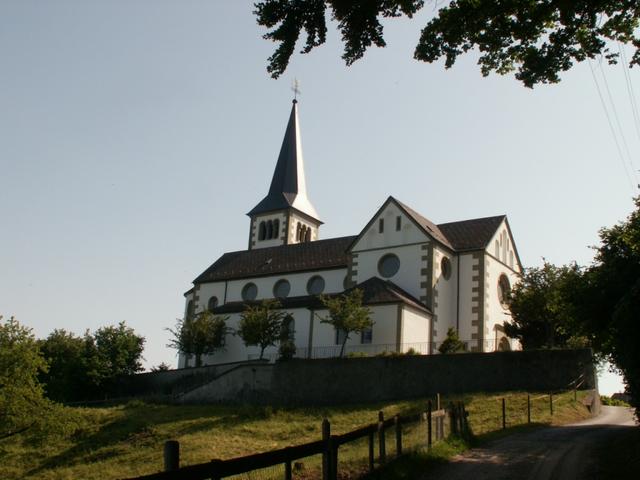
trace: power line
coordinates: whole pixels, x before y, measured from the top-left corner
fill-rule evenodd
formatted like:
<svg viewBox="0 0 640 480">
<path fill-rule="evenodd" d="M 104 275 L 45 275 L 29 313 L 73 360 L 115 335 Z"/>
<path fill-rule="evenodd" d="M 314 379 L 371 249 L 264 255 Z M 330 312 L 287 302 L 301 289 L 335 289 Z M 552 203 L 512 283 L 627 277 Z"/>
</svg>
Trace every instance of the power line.
<svg viewBox="0 0 640 480">
<path fill-rule="evenodd" d="M 622 61 L 621 65 L 624 73 L 628 95 L 629 95 L 630 103 L 634 120 L 635 129 L 639 140 L 640 140 L 640 116 L 633 86 L 630 77 L 628 70 L 628 63 L 625 51 L 618 42 L 618 48 Z"/>
<path fill-rule="evenodd" d="M 635 194 L 635 189 L 633 181 L 629 172 L 616 134 L 603 96 L 592 66 L 591 60 L 589 60 L 589 65 L 590 69 L 601 103 L 603 109 L 618 153 L 619 158 L 623 166 L 626 175 L 629 181 L 630 186 L 633 194 Z"/>
<path fill-rule="evenodd" d="M 609 85 L 605 74 L 605 70 L 600 64 L 600 69 L 601 73 L 607 93 L 614 115 L 622 143 L 625 151 L 627 155 L 627 159 L 631 170 L 633 173 L 633 178 L 636 184 L 638 184 L 638 178 L 636 172 L 637 170 L 634 165 L 632 157 L 620 120 L 614 100 L 610 90 Z"/>
</svg>

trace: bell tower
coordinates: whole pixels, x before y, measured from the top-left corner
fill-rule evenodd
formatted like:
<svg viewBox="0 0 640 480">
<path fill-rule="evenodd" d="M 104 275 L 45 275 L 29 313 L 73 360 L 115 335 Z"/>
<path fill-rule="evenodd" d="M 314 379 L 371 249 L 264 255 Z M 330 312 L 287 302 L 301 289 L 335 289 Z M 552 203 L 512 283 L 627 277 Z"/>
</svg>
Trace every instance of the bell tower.
<svg viewBox="0 0 640 480">
<path fill-rule="evenodd" d="M 247 214 L 251 220 L 250 226 L 249 249 L 261 248 L 312 241 L 318 239 L 319 226 L 322 224 L 315 209 L 307 196 L 304 166 L 299 126 L 297 100 L 294 99 L 289 119 L 269 190 L 267 195 Z"/>
</svg>

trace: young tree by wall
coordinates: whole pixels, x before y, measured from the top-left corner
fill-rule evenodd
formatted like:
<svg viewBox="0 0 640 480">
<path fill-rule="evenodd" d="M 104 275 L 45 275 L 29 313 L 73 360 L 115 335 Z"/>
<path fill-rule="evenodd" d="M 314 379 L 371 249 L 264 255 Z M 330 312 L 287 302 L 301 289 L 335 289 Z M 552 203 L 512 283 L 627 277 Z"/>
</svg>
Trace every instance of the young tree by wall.
<svg viewBox="0 0 640 480">
<path fill-rule="evenodd" d="M 457 331 L 453 328 L 449 328 L 445 339 L 442 343 L 438 349 L 438 351 L 442 354 L 461 352 L 465 350 L 465 344 L 459 338 Z"/>
<path fill-rule="evenodd" d="M 329 296 L 321 295 L 320 299 L 324 307 L 328 309 L 328 316 L 322 319 L 320 323 L 326 323 L 332 325 L 337 331 L 341 331 L 344 335 L 340 351 L 340 357 L 344 356 L 344 351 L 346 343 L 349 338 L 351 333 L 360 333 L 372 327 L 374 322 L 370 319 L 371 311 L 362 305 L 363 297 L 363 292 L 359 289 L 354 289 L 350 293 L 336 296 Z"/>
<path fill-rule="evenodd" d="M 227 317 L 214 315 L 211 311 L 206 310 L 184 319 L 178 319 L 176 325 L 175 329 L 166 328 L 173 336 L 170 342 L 167 346 L 185 354 L 195 356 L 195 367 L 202 366 L 202 355 L 212 355 L 217 351 L 223 349 L 225 345 L 226 336 L 229 332 L 229 328 L 226 325 Z"/>
<path fill-rule="evenodd" d="M 255 306 L 248 306 L 241 316 L 237 333 L 242 339 L 247 346 L 256 346 L 260 347 L 260 359 L 263 358 L 265 349 L 270 346 L 274 346 L 281 340 L 283 329 L 283 322 L 287 315 L 285 311 L 279 310 L 281 304 L 276 300 L 268 299 Z"/>
</svg>

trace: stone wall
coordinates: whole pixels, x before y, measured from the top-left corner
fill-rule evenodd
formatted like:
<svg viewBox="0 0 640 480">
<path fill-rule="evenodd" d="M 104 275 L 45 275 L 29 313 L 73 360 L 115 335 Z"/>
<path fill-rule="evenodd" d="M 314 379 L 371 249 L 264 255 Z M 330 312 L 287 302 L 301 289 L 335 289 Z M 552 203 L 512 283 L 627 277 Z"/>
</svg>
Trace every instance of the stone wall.
<svg viewBox="0 0 640 480">
<path fill-rule="evenodd" d="M 591 350 L 549 350 L 420 356 L 374 357 L 339 359 L 294 360 L 273 364 L 262 362 L 248 362 L 137 375 L 121 385 L 121 396 L 164 395 L 176 402 L 193 403 L 221 402 L 290 405 L 322 405 L 375 402 L 425 397 L 438 393 L 445 394 L 473 392 L 512 391 L 548 391 L 572 388 L 573 382 L 580 377 L 585 378 L 580 389 L 597 389 L 597 379 Z"/>
</svg>

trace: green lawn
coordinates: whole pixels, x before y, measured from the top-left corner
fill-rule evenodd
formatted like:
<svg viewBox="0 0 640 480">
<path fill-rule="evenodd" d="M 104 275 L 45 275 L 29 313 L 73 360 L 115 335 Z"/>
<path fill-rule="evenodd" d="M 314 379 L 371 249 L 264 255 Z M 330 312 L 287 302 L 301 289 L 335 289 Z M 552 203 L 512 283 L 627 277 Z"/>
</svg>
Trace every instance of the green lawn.
<svg viewBox="0 0 640 480">
<path fill-rule="evenodd" d="M 330 418 L 333 434 L 339 434 L 376 421 L 378 411 L 383 410 L 387 416 L 418 411 L 425 408 L 426 399 L 382 404 L 361 405 L 344 407 L 277 409 L 269 407 L 181 406 L 146 404 L 136 401 L 125 405 L 106 408 L 74 408 L 81 420 L 82 427 L 70 437 L 63 438 L 53 437 L 37 444 L 24 439 L 8 439 L 0 442 L 0 478 L 77 479 L 116 479 L 160 471 L 162 467 L 162 444 L 169 439 L 178 439 L 181 445 L 181 461 L 183 465 L 203 462 L 216 458 L 224 459 L 283 447 L 319 439 L 321 435 L 321 422 L 324 417 Z M 464 396 L 472 429 L 476 434 L 485 433 L 501 428 L 501 395 L 476 394 Z M 555 414 L 552 420 L 548 412 L 548 398 L 533 401 L 532 420 L 539 423 L 564 422 L 585 418 L 589 414 L 579 401 L 574 403 L 572 392 L 557 397 L 554 403 Z M 506 397 L 509 427 L 526 420 L 526 394 L 508 393 Z"/>
</svg>

